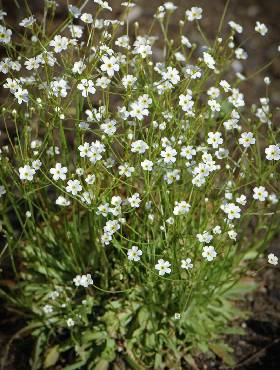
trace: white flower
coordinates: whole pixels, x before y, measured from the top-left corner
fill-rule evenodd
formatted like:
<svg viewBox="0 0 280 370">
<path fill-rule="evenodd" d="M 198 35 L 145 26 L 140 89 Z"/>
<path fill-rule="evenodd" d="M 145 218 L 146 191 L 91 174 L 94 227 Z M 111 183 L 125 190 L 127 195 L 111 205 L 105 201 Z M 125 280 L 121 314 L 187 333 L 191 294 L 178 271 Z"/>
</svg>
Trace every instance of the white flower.
<svg viewBox="0 0 280 370">
<path fill-rule="evenodd" d="M 277 264 L 278 266 L 278 257 L 276 256 L 272 253 L 271 253 L 267 256 L 268 258 L 268 263 L 269 263 L 276 266 Z"/>
<path fill-rule="evenodd" d="M 221 234 L 222 232 L 221 227 L 219 226 L 215 226 L 212 231 L 214 232 L 212 233 L 216 235 L 217 234 Z"/>
<path fill-rule="evenodd" d="M 186 95 L 182 94 L 179 97 L 179 104 L 182 108 L 182 110 L 188 114 L 192 115 L 193 114 L 193 110 L 194 102 L 192 99 L 192 94 L 191 90 L 187 90 L 187 94 Z"/>
<path fill-rule="evenodd" d="M 166 221 L 167 224 L 172 225 L 173 225 L 175 221 L 173 217 L 169 217 Z"/>
<path fill-rule="evenodd" d="M 271 160 L 280 160 L 280 150 L 279 145 L 270 145 L 269 147 L 265 149 L 266 157 L 266 159 Z"/>
<path fill-rule="evenodd" d="M 68 27 L 71 33 L 71 36 L 74 38 L 78 38 L 78 39 L 82 37 L 83 33 L 83 27 L 79 25 L 76 25 L 70 24 Z"/>
<path fill-rule="evenodd" d="M 53 312 L 53 307 L 52 306 L 47 304 L 48 305 L 43 306 L 43 310 L 45 314 L 48 314 Z"/>
<path fill-rule="evenodd" d="M 6 192 L 5 187 L 1 185 L 0 188 L 0 199 Z"/>
<path fill-rule="evenodd" d="M 237 59 L 246 60 L 248 57 L 248 55 L 246 51 L 242 48 L 237 48 L 235 51 L 235 55 Z"/>
<path fill-rule="evenodd" d="M 165 9 L 171 11 L 175 11 L 177 8 L 177 6 L 172 3 L 174 2 L 165 2 L 164 5 Z"/>
<path fill-rule="evenodd" d="M 146 108 L 150 105 L 152 104 L 152 100 L 149 96 L 148 94 L 144 94 L 140 96 L 139 95 L 138 101 L 142 106 Z"/>
<path fill-rule="evenodd" d="M 228 101 L 232 104 L 237 108 L 242 107 L 245 105 L 244 98 L 244 96 L 238 89 L 234 88 L 232 90 L 232 94 L 228 99 Z"/>
<path fill-rule="evenodd" d="M 208 105 L 209 105 L 212 112 L 219 112 L 221 108 L 221 106 L 215 99 L 211 99 L 209 100 L 208 101 Z"/>
<path fill-rule="evenodd" d="M 246 196 L 242 194 L 241 196 L 236 198 L 236 202 L 242 205 L 246 205 L 247 202 L 246 197 Z"/>
<path fill-rule="evenodd" d="M 204 183 L 205 185 L 205 176 L 199 174 L 192 179 L 192 184 L 198 187 L 201 187 Z"/>
<path fill-rule="evenodd" d="M 107 73 L 109 77 L 113 77 L 114 73 L 118 71 L 119 71 L 119 64 L 117 63 L 117 59 L 113 56 L 109 57 L 107 56 L 103 56 L 101 59 L 103 63 L 100 68 L 101 68 L 102 71 Z"/>
<path fill-rule="evenodd" d="M 21 180 L 25 180 L 32 181 L 36 171 L 35 170 L 35 169 L 28 165 L 23 166 L 25 167 L 20 167 L 19 170 L 19 176 Z"/>
<path fill-rule="evenodd" d="M 164 180 L 169 184 L 171 184 L 175 181 L 179 181 L 180 179 L 180 170 L 176 169 L 170 171 L 169 172 L 168 170 L 164 176 Z"/>
<path fill-rule="evenodd" d="M 203 12 L 202 8 L 198 7 L 192 7 L 191 9 L 186 11 L 186 14 L 188 21 L 192 21 L 191 22 L 195 20 L 198 20 L 202 18 L 202 12 Z"/>
<path fill-rule="evenodd" d="M 80 18 L 83 22 L 89 24 L 93 23 L 93 18 L 91 14 L 87 13 L 83 13 Z"/>
<path fill-rule="evenodd" d="M 74 18 L 79 18 L 81 14 L 81 12 L 79 8 L 73 5 L 69 4 L 68 7 L 69 11 Z"/>
<path fill-rule="evenodd" d="M 130 197 L 127 199 L 129 203 L 132 208 L 139 208 L 141 200 L 139 196 L 139 193 L 136 193 L 134 194 Z"/>
<path fill-rule="evenodd" d="M 125 88 L 126 89 L 133 86 L 137 80 L 137 78 L 135 76 L 131 75 L 127 74 L 129 75 L 125 75 L 122 79 L 122 83 Z"/>
<path fill-rule="evenodd" d="M 4 20 L 4 17 L 7 16 L 7 13 L 2 10 L 0 10 L 0 20 Z"/>
<path fill-rule="evenodd" d="M 141 154 L 145 153 L 146 150 L 150 148 L 149 147 L 143 140 L 138 140 L 134 142 L 131 145 L 131 150 L 133 153 L 137 153 Z"/>
<path fill-rule="evenodd" d="M 192 45 L 188 38 L 186 36 L 182 35 L 181 37 L 181 41 L 182 45 L 186 46 L 188 48 L 192 48 Z"/>
<path fill-rule="evenodd" d="M 75 321 L 71 318 L 68 318 L 66 322 L 68 327 L 73 327 L 75 325 Z"/>
<path fill-rule="evenodd" d="M 161 153 L 160 154 L 164 161 L 164 163 L 168 164 L 170 163 L 174 163 L 176 160 L 177 151 L 170 146 L 166 146 L 165 150 L 161 151 Z"/>
<path fill-rule="evenodd" d="M 120 225 L 118 221 L 116 220 L 110 220 L 106 222 L 106 224 L 103 229 L 105 234 L 108 234 L 112 236 L 115 233 L 120 229 Z"/>
<path fill-rule="evenodd" d="M 125 35 L 118 37 L 118 38 L 115 42 L 116 45 L 127 49 L 130 49 L 129 42 L 129 37 L 126 35 Z"/>
<path fill-rule="evenodd" d="M 19 105 L 20 104 L 23 102 L 27 103 L 29 99 L 28 95 L 28 91 L 25 89 L 20 88 L 22 87 L 18 87 L 18 88 L 14 93 L 14 95 L 18 101 Z"/>
<path fill-rule="evenodd" d="M 162 276 L 166 274 L 170 274 L 171 273 L 171 269 L 170 266 L 171 266 L 170 262 L 166 261 L 162 259 L 159 259 L 156 265 L 155 264 L 155 269 L 159 271 L 159 275 Z"/>
<path fill-rule="evenodd" d="M 233 21 L 229 21 L 228 23 L 230 27 L 238 33 L 242 33 L 243 31 L 243 27 L 235 22 Z"/>
<path fill-rule="evenodd" d="M 82 185 L 81 187 L 80 181 L 75 179 L 76 180 L 70 180 L 67 182 L 66 191 L 70 193 L 75 196 L 76 194 L 77 196 L 78 192 L 82 191 Z"/>
<path fill-rule="evenodd" d="M 103 204 L 100 204 L 102 205 L 98 206 L 96 213 L 98 215 L 100 215 L 101 213 L 102 216 L 107 217 L 108 214 L 110 210 L 109 204 L 107 203 Z"/>
<path fill-rule="evenodd" d="M 36 20 L 34 16 L 33 15 L 29 16 L 31 17 L 25 18 L 19 23 L 20 26 L 25 27 L 30 27 Z"/>
<path fill-rule="evenodd" d="M 10 42 L 11 38 L 12 32 L 11 30 L 4 27 L 5 26 L 0 25 L 0 44 L 2 43 L 6 44 Z"/>
<path fill-rule="evenodd" d="M 109 234 L 106 233 L 102 235 L 101 238 L 101 243 L 104 245 L 109 245 L 111 240 L 112 240 L 112 236 Z"/>
<path fill-rule="evenodd" d="M 81 121 L 78 125 L 81 130 L 85 130 L 89 129 L 89 126 L 88 122 Z"/>
<path fill-rule="evenodd" d="M 136 246 L 132 246 L 127 252 L 128 259 L 132 261 L 139 261 L 140 259 L 141 254 L 142 256 L 142 251 Z"/>
<path fill-rule="evenodd" d="M 173 214 L 176 215 L 183 215 L 188 213 L 190 209 L 190 204 L 185 201 L 180 201 L 182 202 L 175 202 L 175 206 L 173 210 Z"/>
<path fill-rule="evenodd" d="M 222 207 L 223 211 L 227 214 L 229 220 L 231 220 L 235 218 L 240 218 L 240 215 L 241 209 L 233 203 L 227 203 Z"/>
<path fill-rule="evenodd" d="M 83 97 L 87 97 L 89 93 L 92 94 L 94 94 L 96 90 L 95 88 L 92 80 L 83 79 L 80 81 L 82 82 L 77 85 L 78 90 L 82 91 L 82 95 Z"/>
<path fill-rule="evenodd" d="M 258 21 L 256 22 L 255 31 L 257 32 L 263 36 L 265 36 L 267 34 L 268 30 L 267 26 L 265 24 L 261 23 Z"/>
<path fill-rule="evenodd" d="M 60 35 L 56 35 L 53 40 L 52 39 L 49 45 L 52 47 L 54 47 L 54 51 L 57 53 L 61 53 L 60 52 L 67 49 L 69 41 L 67 37 L 63 37 Z"/>
<path fill-rule="evenodd" d="M 112 11 L 112 9 L 109 5 L 107 1 L 101 0 L 94 0 L 94 2 L 98 4 L 104 9 L 106 9 Z"/>
<path fill-rule="evenodd" d="M 115 120 L 111 120 L 107 119 L 104 123 L 100 125 L 100 129 L 106 134 L 109 136 L 111 136 L 115 133 L 117 129 L 116 126 L 116 122 Z"/>
<path fill-rule="evenodd" d="M 80 198 L 84 203 L 89 205 L 92 204 L 92 200 L 94 199 L 94 196 L 91 191 L 86 191 L 82 193 Z"/>
<path fill-rule="evenodd" d="M 79 146 L 78 149 L 80 152 L 80 156 L 83 158 L 87 156 L 89 156 L 89 155 L 91 148 L 90 144 L 86 142 L 84 144 Z"/>
<path fill-rule="evenodd" d="M 73 279 L 74 285 L 78 287 L 81 286 L 86 288 L 93 284 L 93 282 L 92 278 L 90 274 L 85 274 L 87 275 L 75 275 L 77 276 Z"/>
<path fill-rule="evenodd" d="M 213 238 L 213 237 L 209 232 L 205 231 L 201 234 L 197 234 L 196 236 L 199 241 L 199 242 L 208 244 L 209 243 L 210 243 Z"/>
<path fill-rule="evenodd" d="M 268 198 L 271 203 L 273 204 L 277 204 L 278 203 L 278 199 L 276 194 L 275 193 L 271 193 L 273 194 L 270 194 Z"/>
<path fill-rule="evenodd" d="M 33 70 L 33 69 L 35 70 L 39 68 L 40 66 L 40 62 L 39 58 L 29 58 L 31 59 L 27 59 L 24 64 L 25 65 L 27 70 Z"/>
<path fill-rule="evenodd" d="M 144 117 L 149 115 L 149 112 L 146 105 L 143 105 L 139 100 L 130 104 L 130 111 L 129 113 L 131 117 L 136 118 L 139 120 L 142 120 Z"/>
<path fill-rule="evenodd" d="M 183 146 L 181 149 L 181 154 L 180 152 L 181 157 L 185 158 L 189 160 L 191 160 L 194 155 L 196 155 L 196 150 L 192 147 L 194 146 Z"/>
<path fill-rule="evenodd" d="M 67 81 L 63 79 L 58 79 L 60 80 L 55 80 L 50 83 L 50 90 L 53 95 L 57 97 L 61 96 L 62 97 L 66 97 L 67 95 L 67 91 L 69 88 L 68 83 Z"/>
<path fill-rule="evenodd" d="M 219 88 L 217 88 L 213 86 L 211 87 L 207 90 L 207 95 L 209 95 L 212 99 L 216 99 L 220 96 L 220 92 Z"/>
<path fill-rule="evenodd" d="M 90 174 L 85 178 L 85 182 L 90 185 L 94 183 L 96 178 L 94 174 Z"/>
<path fill-rule="evenodd" d="M 110 79 L 104 76 L 99 78 L 96 81 L 96 86 L 103 88 L 101 89 L 106 89 L 110 83 L 111 81 Z"/>
<path fill-rule="evenodd" d="M 204 246 L 203 249 L 202 256 L 206 259 L 208 260 L 206 261 L 212 261 L 215 257 L 216 259 L 217 254 L 213 246 Z"/>
<path fill-rule="evenodd" d="M 220 86 L 224 89 L 225 92 L 229 92 L 231 89 L 231 87 L 229 83 L 225 80 L 221 80 L 220 82 Z"/>
<path fill-rule="evenodd" d="M 119 196 L 113 196 L 111 199 L 111 203 L 113 206 L 117 206 L 117 207 L 121 206 L 122 202 L 122 198 Z"/>
<path fill-rule="evenodd" d="M 124 164 L 119 166 L 118 169 L 119 169 L 119 173 L 121 176 L 124 175 L 127 177 L 131 177 L 132 173 L 135 171 L 134 167 L 130 166 L 129 165 L 128 163 L 124 163 Z"/>
<path fill-rule="evenodd" d="M 223 140 L 220 132 L 209 132 L 208 135 L 207 143 L 211 145 L 212 145 L 213 148 L 218 148 L 219 145 L 223 144 Z"/>
<path fill-rule="evenodd" d="M 80 61 L 74 63 L 72 70 L 73 73 L 82 74 L 82 73 L 86 67 L 87 66 L 83 63 L 84 62 L 80 60 Z"/>
<path fill-rule="evenodd" d="M 208 53 L 207 52 L 203 52 L 203 57 L 205 64 L 209 67 L 207 68 L 214 69 L 215 69 L 215 61 L 213 57 Z"/>
<path fill-rule="evenodd" d="M 97 141 L 91 143 L 90 150 L 87 156 L 92 163 L 96 163 L 98 161 L 102 159 L 102 154 L 105 150 L 105 146 L 99 140 L 95 140 Z"/>
<path fill-rule="evenodd" d="M 199 79 L 201 77 L 202 73 L 201 69 L 199 67 L 191 65 L 187 65 L 183 71 L 185 75 L 186 76 L 190 76 L 191 79 Z"/>
<path fill-rule="evenodd" d="M 243 145 L 244 148 L 247 148 L 251 145 L 255 144 L 256 141 L 254 137 L 252 132 L 245 132 L 241 134 L 241 138 L 239 138 L 239 144 Z"/>
<path fill-rule="evenodd" d="M 38 158 L 36 161 L 35 159 L 32 163 L 32 167 L 36 170 L 35 171 L 39 170 L 42 165 L 42 163 Z"/>
<path fill-rule="evenodd" d="M 257 200 L 262 201 L 262 202 L 265 201 L 268 196 L 268 192 L 266 191 L 265 187 L 261 186 L 260 187 L 256 187 L 253 189 L 254 195 L 253 193 L 253 198 Z"/>
<path fill-rule="evenodd" d="M 66 178 L 66 174 L 68 171 L 69 170 L 65 167 L 62 167 L 61 163 L 56 163 L 55 168 L 51 168 L 50 171 L 50 172 L 53 176 L 53 178 L 55 181 L 60 180 L 58 179 L 65 180 Z"/>
<path fill-rule="evenodd" d="M 140 55 L 143 59 L 152 54 L 152 51 L 149 38 L 140 36 L 137 36 L 136 40 L 133 45 L 134 47 L 133 54 L 140 54 Z"/>
<path fill-rule="evenodd" d="M 142 166 L 143 170 L 148 171 L 149 171 L 149 172 L 153 170 L 153 162 L 149 160 L 145 160 L 141 162 L 141 168 Z"/>
<path fill-rule="evenodd" d="M 179 71 L 175 68 L 173 68 L 169 66 L 168 68 L 167 66 L 167 71 L 162 73 L 162 76 L 164 80 L 168 80 L 169 81 L 174 85 L 176 85 L 180 80 Z"/>
<path fill-rule="evenodd" d="M 270 85 L 271 84 L 271 80 L 270 77 L 266 76 L 265 78 L 264 76 L 264 82 L 266 85 Z"/>
<path fill-rule="evenodd" d="M 39 60 L 41 64 L 46 64 L 52 67 L 53 66 L 54 66 L 57 61 L 57 60 L 54 56 L 52 52 L 42 51 L 44 52 L 37 57 Z"/>
<path fill-rule="evenodd" d="M 229 230 L 231 231 L 228 231 L 229 238 L 236 241 L 237 233 L 233 230 Z"/>
<path fill-rule="evenodd" d="M 185 259 L 182 259 L 181 262 L 181 268 L 184 269 L 188 270 L 193 268 L 192 260 L 189 258 Z"/>
<path fill-rule="evenodd" d="M 70 201 L 64 197 L 63 196 L 59 196 L 56 200 L 56 204 L 60 206 L 68 206 L 70 205 Z"/>
</svg>

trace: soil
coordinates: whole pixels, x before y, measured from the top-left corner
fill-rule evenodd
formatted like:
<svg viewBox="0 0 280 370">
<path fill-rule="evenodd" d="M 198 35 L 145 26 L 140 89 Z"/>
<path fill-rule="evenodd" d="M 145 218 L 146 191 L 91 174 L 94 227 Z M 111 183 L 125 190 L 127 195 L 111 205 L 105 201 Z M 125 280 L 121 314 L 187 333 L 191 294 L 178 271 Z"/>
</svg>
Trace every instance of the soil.
<svg viewBox="0 0 280 370">
<path fill-rule="evenodd" d="M 234 349 L 234 355 L 236 359 L 235 369 L 242 370 L 276 370 L 280 368 L 280 268 L 268 268 L 259 274 L 257 278 L 259 282 L 259 287 L 253 294 L 246 297 L 244 308 L 250 310 L 252 314 L 248 320 L 241 324 L 246 330 L 246 334 L 242 336 L 232 336 L 226 340 Z M 244 32 L 242 40 L 247 38 L 254 28 L 257 19 L 269 26 L 269 33 L 267 38 L 255 35 L 254 40 L 243 44 L 250 57 L 243 67 L 239 66 L 245 75 L 249 75 L 267 63 L 277 52 L 277 47 L 280 42 L 280 4 L 279 0 L 231 0 L 226 21 L 232 19 L 244 26 Z M 210 38 L 214 38 L 226 1 L 222 0 L 174 0 L 173 2 L 184 10 L 194 5 L 204 8 L 204 17 L 202 24 Z M 280 100 L 280 63 L 275 63 L 263 73 L 252 81 L 245 84 L 243 90 L 249 103 L 257 102 L 259 98 L 265 94 L 263 82 L 263 77 L 267 75 L 273 79 L 272 94 L 272 101 L 276 106 Z M 5 370 L 29 370 L 28 359 L 32 346 L 31 340 L 27 338 L 20 341 L 15 340 L 10 352 Z M 0 300 L 0 359 L 3 355 L 3 348 L 12 335 L 22 327 L 23 320 L 18 318 L 18 313 L 7 312 Z M 158 5 L 162 5 L 164 1 L 155 0 L 151 1 L 145 0 L 139 0 L 137 8 L 132 12 L 131 22 L 138 21 L 142 25 L 147 26 L 147 19 L 151 17 Z M 23 7 L 17 8 L 12 0 L 2 0 L 3 9 L 9 14 L 9 21 L 17 24 L 24 16 Z M 204 369 L 215 370 L 225 370 L 226 368 L 218 358 L 213 360 L 198 361 L 200 370 Z M 58 25 L 65 16 L 67 0 L 58 0 L 59 5 L 55 21 Z M 37 0 L 26 1 L 38 17 L 40 18 L 42 1 Z M 175 36 L 177 31 L 178 18 L 175 14 L 170 23 L 170 33 Z M 115 8 L 112 17 L 120 15 L 120 0 L 110 0 L 110 4 Z M 9 271 L 8 266 L 2 266 L 4 277 L 7 284 L 13 284 Z M 280 239 L 276 238 L 271 248 L 273 252 L 280 256 Z M 194 41 L 196 37 L 189 26 L 187 36 Z M 77 4 L 77 1 L 72 0 L 71 4 Z M 24 1 L 18 0 L 19 5 Z"/>
</svg>

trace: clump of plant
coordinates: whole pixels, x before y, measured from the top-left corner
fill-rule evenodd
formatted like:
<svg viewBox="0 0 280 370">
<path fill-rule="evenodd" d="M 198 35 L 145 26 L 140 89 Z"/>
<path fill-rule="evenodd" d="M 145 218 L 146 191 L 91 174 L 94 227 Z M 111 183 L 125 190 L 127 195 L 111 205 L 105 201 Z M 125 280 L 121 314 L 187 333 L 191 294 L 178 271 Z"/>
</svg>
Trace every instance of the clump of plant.
<svg viewBox="0 0 280 370">
<path fill-rule="evenodd" d="M 95 0 L 95 14 L 84 12 L 87 1 L 79 7 L 69 5 L 68 17 L 54 33 L 48 31 L 56 2 L 46 1 L 43 21 L 41 23 L 31 14 L 20 22 L 21 32 L 16 34 L 5 23 L 5 14 L 1 11 L 0 41 L 7 55 L 0 63 L 0 70 L 4 78 L 3 87 L 10 93 L 2 109 L 0 185 L 2 225 L 5 246 L 1 254 L 2 261 L 11 260 L 16 286 L 12 291 L 2 286 L 1 294 L 10 306 L 21 310 L 26 316 L 27 325 L 17 335 L 29 333 L 34 337 L 34 351 L 29 363 L 32 369 L 60 366 L 65 369 L 106 369 L 118 359 L 134 369 L 180 368 L 193 363 L 198 353 L 215 353 L 230 365 L 234 364 L 230 348 L 223 340 L 223 335 L 242 332 L 241 328 L 231 326 L 230 321 L 245 315 L 231 303 L 251 288 L 241 279 L 261 266 L 258 260 L 279 228 L 279 126 L 269 98 L 269 77 L 264 78 L 264 94 L 255 106 L 247 106 L 241 84 L 250 77 L 232 71 L 232 60 L 247 60 L 247 52 L 234 41 L 236 33 L 242 33 L 242 26 L 232 21 L 225 25 L 223 14 L 215 41 L 210 42 L 201 29 L 202 8 L 180 9 L 168 1 L 158 8 L 151 28 L 147 31 L 130 24 L 128 15 L 135 5 L 129 1 L 122 4 L 124 11 L 121 21 L 110 19 L 111 6 L 105 1 Z M 178 26 L 178 40 L 171 40 L 168 27 L 170 16 L 179 11 L 183 14 Z M 189 26 L 194 26 L 201 37 L 201 45 L 195 44 L 184 35 Z M 256 22 L 256 37 L 266 36 L 266 25 Z M 277 256 L 269 254 L 268 262 L 277 266 Z M 155 60 L 154 48 L 162 51 Z M 5 350 L 7 356 L 13 338 Z"/>
</svg>

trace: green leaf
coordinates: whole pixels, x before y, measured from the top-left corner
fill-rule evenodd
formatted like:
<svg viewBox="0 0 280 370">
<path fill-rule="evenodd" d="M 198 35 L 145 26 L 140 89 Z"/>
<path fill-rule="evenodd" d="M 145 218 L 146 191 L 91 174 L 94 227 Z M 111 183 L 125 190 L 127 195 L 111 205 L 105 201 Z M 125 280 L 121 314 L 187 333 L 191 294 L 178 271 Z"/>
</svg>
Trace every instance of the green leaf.
<svg viewBox="0 0 280 370">
<path fill-rule="evenodd" d="M 210 345 L 209 343 L 209 348 L 228 365 L 231 367 L 232 367 L 235 365 L 235 361 L 233 357 L 233 356 L 229 353 L 233 351 L 232 348 L 227 345 L 223 343 L 211 343 Z"/>
<path fill-rule="evenodd" d="M 62 370 L 78 370 L 76 369 L 80 370 L 85 363 L 85 361 L 83 360 L 81 361 L 80 361 L 74 364 L 64 367 Z"/>
<path fill-rule="evenodd" d="M 33 357 L 31 361 L 32 365 L 32 370 L 36 370 L 42 367 L 42 358 L 43 346 L 45 343 L 46 339 L 45 334 L 44 332 L 40 331 L 37 338 L 35 348 Z"/>
<path fill-rule="evenodd" d="M 136 370 L 147 370 L 140 364 L 139 364 L 132 354 L 130 355 L 129 355 L 125 358 L 126 362 L 130 365 L 131 369 Z"/>
<path fill-rule="evenodd" d="M 44 368 L 48 368 L 54 365 L 55 365 L 59 358 L 59 346 L 57 345 L 55 346 L 50 348 L 47 352 L 44 363 Z"/>
<path fill-rule="evenodd" d="M 106 331 L 103 331 L 99 328 L 93 328 L 93 330 L 88 330 L 84 332 L 82 338 L 82 342 L 83 344 L 87 344 L 88 342 L 97 341 L 102 342 L 107 338 L 107 334 Z"/>
<path fill-rule="evenodd" d="M 241 327 L 229 327 L 224 329 L 224 334 L 243 335 L 245 335 L 246 331 Z"/>
<path fill-rule="evenodd" d="M 257 287 L 258 285 L 254 279 L 250 278 L 243 278 L 236 284 L 222 295 L 227 298 L 237 299 L 236 298 L 240 300 L 244 295 L 254 291 Z"/>
<path fill-rule="evenodd" d="M 156 353 L 155 358 L 155 364 L 154 362 L 155 368 L 162 368 L 163 363 L 162 354 L 160 353 Z"/>
<path fill-rule="evenodd" d="M 101 359 L 98 363 L 93 369 L 94 370 L 107 370 L 109 367 L 109 362 L 107 360 L 103 359 Z"/>
<path fill-rule="evenodd" d="M 106 342 L 106 346 L 104 350 L 102 351 L 101 355 L 102 359 L 109 361 L 109 362 L 114 360 L 116 356 L 116 345 L 115 340 L 111 339 L 113 338 L 108 338 Z"/>
<path fill-rule="evenodd" d="M 197 345 L 198 349 L 203 353 L 205 353 L 209 351 L 209 347 L 207 343 L 205 342 L 201 342 L 203 341 L 197 343 Z"/>
<path fill-rule="evenodd" d="M 193 357 L 189 354 L 184 357 L 184 358 L 189 365 L 190 365 L 193 370 L 199 370 L 199 369 Z"/>
</svg>

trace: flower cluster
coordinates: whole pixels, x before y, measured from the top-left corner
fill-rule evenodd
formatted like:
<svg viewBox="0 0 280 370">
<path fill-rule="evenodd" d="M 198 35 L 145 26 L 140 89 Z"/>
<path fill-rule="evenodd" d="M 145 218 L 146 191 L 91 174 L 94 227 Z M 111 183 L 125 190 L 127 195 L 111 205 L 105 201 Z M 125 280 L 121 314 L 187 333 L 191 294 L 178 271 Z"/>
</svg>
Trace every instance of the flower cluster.
<svg viewBox="0 0 280 370">
<path fill-rule="evenodd" d="M 185 8 L 179 25 L 180 37 L 171 42 L 167 27 L 169 15 L 177 11 L 177 5 L 167 1 L 156 10 L 153 23 L 159 22 L 164 37 L 157 38 L 152 27 L 150 31 L 131 33 L 127 15 L 135 5 L 129 1 L 121 3 L 126 15 L 119 20 L 101 18 L 101 13 L 113 11 L 108 1 L 94 0 L 95 13 L 73 5 L 68 6 L 69 14 L 64 26 L 50 36 L 33 14 L 21 21 L 18 26 L 27 28 L 20 51 L 13 44 L 16 37 L 8 27 L 0 24 L 0 42 L 7 52 L 0 62 L 0 72 L 4 80 L 3 86 L 10 95 L 2 113 L 9 144 L 0 148 L 1 171 L 0 198 L 9 221 L 11 209 L 20 226 L 19 240 L 24 258 L 30 261 L 32 273 L 37 269 L 52 287 L 57 278 L 62 286 L 70 275 L 71 288 L 77 295 L 96 298 L 94 291 L 110 293 L 130 291 L 134 285 L 137 298 L 150 286 L 156 290 L 155 298 L 151 292 L 150 301 L 156 300 L 168 285 L 168 295 L 159 304 L 170 300 L 184 311 L 196 299 L 195 307 L 204 307 L 207 299 L 220 294 L 230 281 L 235 281 L 245 270 L 252 250 L 257 256 L 263 253 L 265 243 L 273 238 L 279 215 L 279 166 L 280 156 L 279 127 L 269 95 L 270 76 L 263 80 L 263 97 L 250 107 L 241 83 L 249 77 L 234 70 L 234 64 L 242 65 L 251 56 L 237 43 L 244 27 L 231 20 L 225 27 L 225 36 L 207 44 L 199 23 L 204 13 L 200 7 Z M 64 324 L 73 331 L 82 321 L 77 314 L 63 315 Z M 255 36 L 269 37 L 268 28 L 257 20 Z M 187 27 L 195 27 L 200 37 L 198 44 L 187 38 Z M 40 307 L 46 315 L 56 314 L 56 306 L 45 302 Z M 5 228 L 10 244 L 15 240 L 9 222 Z M 269 253 L 267 262 L 277 266 L 278 256 Z M 40 259 L 42 268 L 37 268 L 34 258 Z M 90 273 L 81 275 L 81 271 L 94 273 L 94 282 Z M 164 51 L 158 52 L 163 41 Z"/>
</svg>

